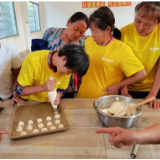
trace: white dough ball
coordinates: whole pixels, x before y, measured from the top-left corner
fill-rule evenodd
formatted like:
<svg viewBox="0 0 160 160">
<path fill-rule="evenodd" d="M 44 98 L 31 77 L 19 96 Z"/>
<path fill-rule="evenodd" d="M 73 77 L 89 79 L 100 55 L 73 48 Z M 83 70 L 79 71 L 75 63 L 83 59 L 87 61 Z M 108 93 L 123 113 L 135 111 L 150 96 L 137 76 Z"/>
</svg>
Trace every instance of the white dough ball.
<svg viewBox="0 0 160 160">
<path fill-rule="evenodd" d="M 33 124 L 33 122 L 34 121 L 30 120 L 28 122 L 29 125 Z"/>
<path fill-rule="evenodd" d="M 20 136 L 27 135 L 27 133 L 23 131 L 19 134 L 22 135 Z"/>
<path fill-rule="evenodd" d="M 30 125 L 28 125 L 27 128 L 27 130 L 32 130 L 34 128 Z"/>
<path fill-rule="evenodd" d="M 38 126 L 40 128 L 41 128 L 45 125 L 43 123 L 39 123 Z"/>
<path fill-rule="evenodd" d="M 51 122 L 47 122 L 47 126 L 51 126 L 53 124 Z"/>
<path fill-rule="evenodd" d="M 55 126 L 51 126 L 50 129 L 51 130 L 56 130 L 56 127 Z"/>
<path fill-rule="evenodd" d="M 25 125 L 24 124 L 24 122 L 20 121 L 19 121 L 18 125 L 21 126 Z"/>
<path fill-rule="evenodd" d="M 39 117 L 37 120 L 38 123 L 41 123 L 42 121 L 41 117 L 40 119 Z"/>
<path fill-rule="evenodd" d="M 46 119 L 48 121 L 50 121 L 52 118 L 48 116 Z"/>
<path fill-rule="evenodd" d="M 18 132 L 20 132 L 24 129 L 20 126 L 18 126 L 16 130 Z"/>
<path fill-rule="evenodd" d="M 38 129 L 34 129 L 33 132 L 34 133 L 38 133 L 40 131 Z"/>
<path fill-rule="evenodd" d="M 55 120 L 56 125 L 57 124 L 60 124 L 60 120 Z"/>
<path fill-rule="evenodd" d="M 60 118 L 60 114 L 56 114 L 54 117 L 57 119 Z"/>
<path fill-rule="evenodd" d="M 64 125 L 63 124 L 59 124 L 59 128 L 64 128 Z"/>
<path fill-rule="evenodd" d="M 47 131 L 47 128 L 42 128 L 41 131 L 44 132 L 42 131 Z"/>
</svg>

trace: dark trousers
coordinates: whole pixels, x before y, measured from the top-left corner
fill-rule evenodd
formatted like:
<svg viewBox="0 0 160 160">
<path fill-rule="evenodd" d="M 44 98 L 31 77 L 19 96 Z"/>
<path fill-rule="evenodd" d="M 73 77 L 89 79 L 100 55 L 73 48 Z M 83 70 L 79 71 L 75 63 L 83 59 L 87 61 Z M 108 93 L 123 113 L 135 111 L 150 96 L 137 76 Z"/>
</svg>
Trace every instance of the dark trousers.
<svg viewBox="0 0 160 160">
<path fill-rule="evenodd" d="M 74 98 L 74 92 L 66 92 L 62 98 Z"/>
<path fill-rule="evenodd" d="M 140 92 L 132 91 L 128 91 L 128 93 L 133 97 L 131 98 L 141 99 L 146 97 L 149 93 L 150 92 Z M 156 98 L 160 98 L 160 89 L 157 94 Z M 120 93 L 119 91 L 119 95 L 122 95 Z"/>
</svg>

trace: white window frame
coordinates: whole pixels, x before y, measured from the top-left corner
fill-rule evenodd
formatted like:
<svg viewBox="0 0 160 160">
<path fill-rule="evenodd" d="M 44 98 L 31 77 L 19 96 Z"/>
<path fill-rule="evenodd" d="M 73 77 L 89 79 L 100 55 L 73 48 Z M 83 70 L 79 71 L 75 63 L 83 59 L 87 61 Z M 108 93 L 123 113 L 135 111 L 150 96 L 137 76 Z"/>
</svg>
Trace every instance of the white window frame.
<svg viewBox="0 0 160 160">
<path fill-rule="evenodd" d="M 39 5 L 38 3 L 30 1 L 28 1 L 27 4 L 28 18 L 29 22 L 30 30 L 31 33 L 41 31 L 41 27 L 40 18 Z M 30 20 L 29 16 L 30 18 L 29 13 L 30 15 L 28 7 L 28 3 L 32 3 L 33 5 L 37 5 L 38 7 L 38 17 L 39 29 L 37 29 L 37 26 L 35 22 L 36 20 L 34 22 L 35 28 L 34 32 L 33 29 L 31 32 L 31 28 L 30 24 L 31 26 L 30 21 Z M 35 16 L 33 17 L 35 20 Z M 35 14 L 35 12 L 33 13 Z M 33 8 L 33 10 L 34 10 L 34 9 Z"/>
<path fill-rule="evenodd" d="M 0 20 L 2 24 L 1 28 L 2 27 L 1 29 L 0 27 L 0 30 L 3 30 L 4 34 L 4 35 L 5 36 L 1 37 L 0 38 L 1 39 L 17 36 L 18 35 L 17 22 L 15 12 L 15 7 L 13 2 L 11 0 L 10 3 L 11 1 L 13 8 L 13 12 L 12 10 L 13 14 L 14 15 L 10 15 L 14 17 L 12 20 L 14 21 L 15 27 L 14 25 L 15 29 L 14 27 L 16 33 L 12 35 L 7 36 L 6 34 L 4 22 L 7 20 L 5 18 L 5 21 L 3 15 L 1 11 L 2 11 L 2 5 L 0 4 L 0 13 L 1 20 Z M 6 1 L 6 3 L 8 2 L 10 1 Z M 0 2 L 1 3 L 3 2 Z"/>
</svg>

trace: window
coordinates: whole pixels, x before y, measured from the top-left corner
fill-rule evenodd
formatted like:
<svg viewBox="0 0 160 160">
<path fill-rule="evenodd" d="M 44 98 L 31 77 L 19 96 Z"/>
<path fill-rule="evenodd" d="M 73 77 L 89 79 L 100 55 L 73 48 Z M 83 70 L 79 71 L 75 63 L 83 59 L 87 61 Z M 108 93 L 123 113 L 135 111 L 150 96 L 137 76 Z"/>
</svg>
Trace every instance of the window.
<svg viewBox="0 0 160 160">
<path fill-rule="evenodd" d="M 17 30 L 17 28 L 15 14 L 13 2 L 0 2 L 0 38 L 10 37 L 13 36 L 18 35 Z"/>
<path fill-rule="evenodd" d="M 28 14 L 29 22 L 30 26 L 30 30 L 31 32 L 40 31 L 40 27 L 39 12 L 39 4 L 32 2 L 27 2 Z"/>
</svg>

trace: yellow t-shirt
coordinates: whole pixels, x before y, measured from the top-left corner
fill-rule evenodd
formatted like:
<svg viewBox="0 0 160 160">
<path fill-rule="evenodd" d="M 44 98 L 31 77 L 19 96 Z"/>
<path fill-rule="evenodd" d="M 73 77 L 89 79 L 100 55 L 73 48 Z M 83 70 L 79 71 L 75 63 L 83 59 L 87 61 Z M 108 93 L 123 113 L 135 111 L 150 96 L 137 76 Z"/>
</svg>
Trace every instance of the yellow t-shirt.
<svg viewBox="0 0 160 160">
<path fill-rule="evenodd" d="M 160 25 L 157 26 L 150 35 L 146 36 L 142 36 L 138 35 L 138 34 L 135 27 L 134 28 L 134 23 L 132 23 L 126 26 L 121 29 L 122 37 L 122 39 L 121 40 L 131 47 L 133 51 L 136 56 L 141 62 L 144 66 L 147 73 L 147 76 L 146 76 L 138 81 L 128 86 L 128 90 L 131 91 L 150 91 L 154 81 L 154 76 L 156 71 L 157 65 L 157 61 L 160 55 Z"/>
<path fill-rule="evenodd" d="M 49 81 L 49 76 L 54 77 L 54 79 L 58 79 L 58 80 L 55 84 L 55 89 L 66 89 L 68 86 L 70 78 L 71 75 L 67 75 L 58 73 L 59 72 L 54 72 L 49 68 L 48 61 L 49 50 L 42 50 L 40 51 L 36 51 L 31 53 L 26 57 L 22 63 L 22 67 L 18 77 L 18 83 L 23 86 L 38 86 L 44 84 L 48 79 Z M 27 96 L 22 96 L 23 100 L 24 99 L 39 101 L 44 102 L 48 101 L 48 92 L 46 91 L 42 92 L 41 92 Z"/>
<path fill-rule="evenodd" d="M 116 84 L 122 81 L 123 79 L 124 74 L 128 77 L 134 74 L 139 71 L 144 69 L 143 65 L 142 65 L 129 46 L 128 46 L 124 43 L 116 39 L 114 39 L 111 43 L 106 46 L 100 46 L 95 43 L 91 36 L 85 42 L 85 49 L 86 51 L 89 55 L 90 61 L 90 65 L 88 70 L 86 74 L 82 79 L 82 81 L 77 97 L 80 98 L 97 98 L 104 95 L 105 93 L 103 89 L 111 85 Z"/>
</svg>

